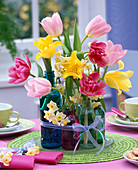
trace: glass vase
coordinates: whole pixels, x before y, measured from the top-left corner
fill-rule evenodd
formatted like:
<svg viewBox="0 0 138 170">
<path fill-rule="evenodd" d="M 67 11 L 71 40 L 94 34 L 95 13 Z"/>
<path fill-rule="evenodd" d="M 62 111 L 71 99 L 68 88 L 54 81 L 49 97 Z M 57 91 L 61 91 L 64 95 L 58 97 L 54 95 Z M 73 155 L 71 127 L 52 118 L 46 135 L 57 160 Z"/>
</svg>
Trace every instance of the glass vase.
<svg viewBox="0 0 138 170">
<path fill-rule="evenodd" d="M 95 117 L 95 113 L 93 107 L 91 106 L 91 102 L 88 98 L 87 101 L 85 99 L 82 103 L 80 112 L 79 117 L 80 124 L 84 126 L 88 126 L 92 124 L 94 121 Z M 88 137 L 87 133 L 85 133 L 82 137 L 80 143 L 82 148 L 90 149 L 94 148 L 93 144 L 91 142 Z M 97 140 L 96 137 L 96 131 L 92 129 L 89 130 L 89 131 L 94 139 Z"/>
<path fill-rule="evenodd" d="M 98 116 L 101 120 L 102 118 L 103 123 L 97 126 L 98 129 L 98 127 L 105 128 L 105 114 L 101 107 L 101 105 L 98 106 L 94 108 L 95 116 Z M 97 131 L 96 134 L 96 138 L 98 143 L 102 143 L 103 141 L 101 134 Z M 103 130 L 101 131 L 105 138 L 105 130 Z"/>
<path fill-rule="evenodd" d="M 59 108 L 61 104 L 61 97 L 59 92 L 53 89 L 51 89 L 51 92 L 47 95 L 40 98 L 40 118 L 42 122 L 46 122 L 45 123 L 45 125 L 47 124 L 47 126 L 44 126 L 43 127 L 43 123 L 41 124 L 41 145 L 45 148 L 56 148 L 61 146 L 62 145 L 61 138 L 61 130 L 59 129 L 53 128 L 49 128 L 49 126 L 48 125 L 51 124 L 49 121 L 44 118 L 45 112 L 44 114 L 44 110 L 49 110 L 49 108 L 47 106 L 48 102 L 49 104 L 51 100 L 52 101 L 56 103 Z M 54 71 L 45 71 L 45 78 L 49 80 L 51 83 L 52 87 L 55 87 L 55 78 Z"/>
<path fill-rule="evenodd" d="M 68 118 L 69 118 L 70 121 L 71 122 L 67 124 L 71 127 L 67 128 L 65 129 L 67 130 L 62 130 L 62 148 L 66 150 L 74 150 L 75 147 L 79 139 L 79 137 L 80 133 L 78 132 L 73 131 L 73 128 L 70 126 L 74 123 L 79 123 L 79 120 L 75 113 L 77 111 L 73 110 L 65 110 L 65 113 Z M 78 145 L 76 149 L 80 148 L 79 147 L 79 145 Z"/>
</svg>

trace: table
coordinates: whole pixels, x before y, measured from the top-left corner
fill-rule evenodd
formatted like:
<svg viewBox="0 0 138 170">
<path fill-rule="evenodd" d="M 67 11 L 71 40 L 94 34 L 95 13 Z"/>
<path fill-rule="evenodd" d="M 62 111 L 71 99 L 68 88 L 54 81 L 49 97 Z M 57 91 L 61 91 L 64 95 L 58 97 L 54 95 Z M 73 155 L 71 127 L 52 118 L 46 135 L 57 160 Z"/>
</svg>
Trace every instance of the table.
<svg viewBox="0 0 138 170">
<path fill-rule="evenodd" d="M 115 160 L 113 161 L 96 163 L 82 164 L 59 164 L 55 165 L 41 164 L 35 164 L 34 170 L 71 170 L 131 170 L 138 169 L 138 167 L 130 163 L 124 159 L 118 159 L 120 160 Z M 116 133 L 133 137 L 137 139 L 138 139 L 138 131 L 135 129 L 130 129 L 122 127 L 118 127 L 110 124 L 107 122 L 105 122 L 105 126 L 108 130 L 106 131 L 109 132 Z M 7 143 L 15 138 L 25 134 L 29 132 L 40 130 L 40 123 L 39 119 L 32 119 L 36 124 L 37 125 L 33 128 L 23 133 L 16 134 L 16 136 L 12 136 L 4 137 L 0 139 L 0 144 L 6 145 L 6 142 Z M 106 118 L 114 113 L 108 112 L 107 112 L 105 116 Z M 5 143 L 3 143 L 4 141 Z"/>
</svg>

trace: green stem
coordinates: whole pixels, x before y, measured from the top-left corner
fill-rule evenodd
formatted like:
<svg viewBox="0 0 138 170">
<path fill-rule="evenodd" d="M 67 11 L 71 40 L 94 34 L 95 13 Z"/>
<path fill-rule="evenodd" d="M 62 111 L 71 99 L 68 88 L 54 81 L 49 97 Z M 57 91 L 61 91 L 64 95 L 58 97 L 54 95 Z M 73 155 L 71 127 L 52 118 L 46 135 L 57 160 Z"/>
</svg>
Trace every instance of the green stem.
<svg viewBox="0 0 138 170">
<path fill-rule="evenodd" d="M 30 73 L 30 76 L 35 77 L 36 77 L 36 76 Z"/>
<path fill-rule="evenodd" d="M 85 109 L 84 122 L 84 126 L 88 126 L 88 115 L 87 110 L 88 100 L 88 96 L 86 96 L 86 104 Z M 87 133 L 85 133 L 84 136 L 84 144 L 87 144 L 88 140 Z"/>
<path fill-rule="evenodd" d="M 78 115 L 78 103 L 75 103 L 76 113 L 77 117 Z"/>
<path fill-rule="evenodd" d="M 48 71 L 52 71 L 51 60 L 51 59 L 42 58 L 46 69 Z"/>
<path fill-rule="evenodd" d="M 83 39 L 81 43 L 81 46 L 85 40 L 88 36 L 87 34 Z"/>
<path fill-rule="evenodd" d="M 88 55 L 88 54 L 83 58 L 86 59 Z"/>
<path fill-rule="evenodd" d="M 79 90 L 79 88 L 80 84 L 78 80 L 77 79 L 73 79 L 72 77 L 72 79 L 76 85 Z"/>
<path fill-rule="evenodd" d="M 64 92 L 54 87 L 51 87 L 51 89 L 57 90 L 59 92 L 64 96 L 68 104 L 69 107 L 70 103 L 68 99 L 64 93 L 62 93 Z"/>
<path fill-rule="evenodd" d="M 59 36 L 57 37 L 59 40 L 60 41 L 62 42 L 60 37 Z"/>
<path fill-rule="evenodd" d="M 83 54 L 89 53 L 89 51 L 85 51 L 87 52 L 83 52 Z"/>
<path fill-rule="evenodd" d="M 105 69 L 102 77 L 101 80 L 104 80 L 104 77 L 107 71 L 108 67 L 107 65 Z"/>
</svg>

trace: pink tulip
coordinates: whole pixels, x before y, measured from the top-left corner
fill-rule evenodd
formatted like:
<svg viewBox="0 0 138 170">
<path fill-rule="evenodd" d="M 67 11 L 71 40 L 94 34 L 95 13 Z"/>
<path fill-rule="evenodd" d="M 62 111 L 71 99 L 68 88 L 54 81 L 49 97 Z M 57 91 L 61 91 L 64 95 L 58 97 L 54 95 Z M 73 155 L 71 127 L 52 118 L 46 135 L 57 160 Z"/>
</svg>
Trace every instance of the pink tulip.
<svg viewBox="0 0 138 170">
<path fill-rule="evenodd" d="M 97 38 L 107 33 L 111 30 L 111 26 L 108 24 L 106 24 L 106 21 L 99 15 L 97 16 L 90 21 L 86 27 L 85 32 L 88 37 L 93 38 Z"/>
<path fill-rule="evenodd" d="M 83 75 L 82 79 L 79 80 L 80 84 L 79 90 L 82 94 L 90 96 L 97 95 L 103 95 L 107 92 L 103 89 L 106 85 L 103 81 L 101 81 L 98 83 L 97 83 L 100 78 L 98 71 L 97 71 L 93 73 L 88 76 L 88 78 L 87 80 L 87 76 L 84 72 L 82 75 Z"/>
<path fill-rule="evenodd" d="M 41 24 L 46 32 L 49 34 L 55 36 L 53 37 L 57 37 L 61 35 L 63 31 L 63 26 L 62 21 L 59 14 L 57 13 L 55 13 L 51 16 L 53 17 L 47 17 L 43 19 L 42 18 Z"/>
<path fill-rule="evenodd" d="M 106 43 L 101 42 L 97 43 L 99 42 L 96 40 L 95 40 L 90 44 L 92 45 L 88 48 L 90 49 L 88 56 L 91 62 L 95 64 L 97 64 L 98 67 L 102 67 L 106 66 L 108 62 L 108 57 L 107 59 L 105 51 L 106 45 Z"/>
<path fill-rule="evenodd" d="M 25 55 L 25 56 L 27 63 L 23 60 L 19 58 L 15 58 L 15 66 L 11 66 L 8 70 L 9 74 L 9 78 L 10 76 L 11 78 L 9 81 L 10 84 L 18 84 L 25 81 L 29 76 L 30 74 L 31 64 L 29 59 L 27 55 Z"/>
<path fill-rule="evenodd" d="M 127 52 L 127 50 L 122 51 L 124 50 L 122 50 L 122 46 L 119 44 L 114 45 L 112 41 L 110 41 L 110 40 L 106 42 L 107 45 L 105 49 L 105 54 L 106 52 L 107 56 L 106 55 L 108 63 L 107 64 L 108 66 L 112 66 L 116 64 L 117 62 L 118 64 L 118 61 L 122 59 L 122 58 Z"/>
<path fill-rule="evenodd" d="M 24 86 L 28 92 L 27 95 L 30 97 L 41 97 L 46 95 L 50 93 L 51 89 L 51 85 L 50 81 L 47 80 L 47 79 L 39 77 L 35 77 L 35 78 L 29 80 Z"/>
</svg>

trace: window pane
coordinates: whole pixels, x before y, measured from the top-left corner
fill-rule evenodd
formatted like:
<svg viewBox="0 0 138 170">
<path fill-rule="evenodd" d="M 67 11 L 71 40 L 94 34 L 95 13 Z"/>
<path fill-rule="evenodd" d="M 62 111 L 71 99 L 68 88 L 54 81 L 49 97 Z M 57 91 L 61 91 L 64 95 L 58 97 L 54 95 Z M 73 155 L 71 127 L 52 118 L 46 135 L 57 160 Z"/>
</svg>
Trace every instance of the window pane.
<svg viewBox="0 0 138 170">
<path fill-rule="evenodd" d="M 11 8 L 12 12 L 12 14 L 14 17 L 17 25 L 18 25 L 20 33 L 17 35 L 15 36 L 20 39 L 25 38 L 32 38 L 32 15 L 31 0 L 4 0 L 4 1 L 7 5 L 7 6 Z"/>
<path fill-rule="evenodd" d="M 70 27 L 70 34 L 73 34 L 73 29 L 75 17 L 77 20 L 77 6 L 78 0 L 39 0 L 39 13 L 40 21 L 44 18 L 48 16 L 50 16 L 51 17 L 53 13 L 58 12 L 60 15 L 62 19 L 64 26 L 65 31 L 69 25 Z M 40 36 L 42 37 L 46 36 L 46 33 L 42 27 L 41 25 L 40 28 Z"/>
</svg>

